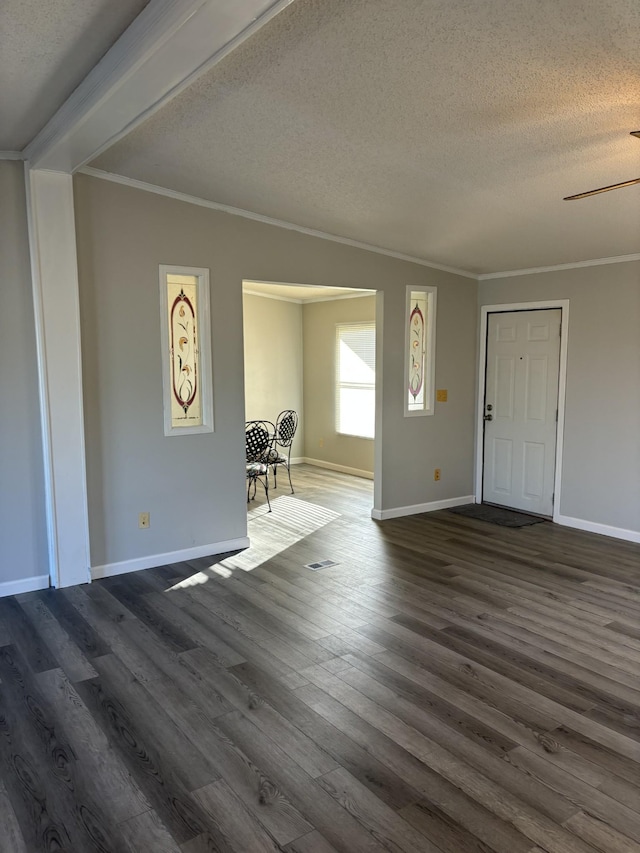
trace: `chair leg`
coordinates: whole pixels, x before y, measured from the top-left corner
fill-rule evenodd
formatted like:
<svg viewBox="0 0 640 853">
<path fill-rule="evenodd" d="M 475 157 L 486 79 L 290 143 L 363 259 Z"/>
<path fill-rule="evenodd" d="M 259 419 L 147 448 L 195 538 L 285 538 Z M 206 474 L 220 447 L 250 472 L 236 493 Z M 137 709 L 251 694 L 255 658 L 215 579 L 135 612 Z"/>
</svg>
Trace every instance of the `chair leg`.
<svg viewBox="0 0 640 853">
<path fill-rule="evenodd" d="M 247 495 L 247 502 L 248 502 L 256 497 L 257 485 L 257 478 L 251 477 L 248 482 Z M 253 483 L 254 488 L 254 492 L 253 496 L 250 496 L 250 490 Z"/>
<path fill-rule="evenodd" d="M 291 444 L 288 450 L 288 456 L 286 462 L 286 466 L 291 490 L 291 494 L 294 494 L 294 491 L 292 483 L 290 469 L 291 461 Z"/>
</svg>

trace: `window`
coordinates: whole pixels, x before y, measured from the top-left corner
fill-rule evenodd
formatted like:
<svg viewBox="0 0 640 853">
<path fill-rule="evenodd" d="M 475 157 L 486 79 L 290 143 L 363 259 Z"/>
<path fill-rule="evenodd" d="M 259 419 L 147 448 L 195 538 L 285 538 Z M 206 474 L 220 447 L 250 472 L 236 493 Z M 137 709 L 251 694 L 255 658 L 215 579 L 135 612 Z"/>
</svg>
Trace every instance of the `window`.
<svg viewBox="0 0 640 853">
<path fill-rule="evenodd" d="M 405 416 L 420 415 L 430 415 L 434 413 L 435 359 L 435 334 L 436 288 L 432 286 L 414 290 L 408 287 L 406 299 L 405 368 L 405 387 L 404 391 L 405 403 Z"/>
<path fill-rule="evenodd" d="M 338 324 L 336 328 L 336 429 L 338 433 L 368 438 L 374 438 L 375 422 L 375 323 L 369 322 L 356 324 Z"/>
</svg>

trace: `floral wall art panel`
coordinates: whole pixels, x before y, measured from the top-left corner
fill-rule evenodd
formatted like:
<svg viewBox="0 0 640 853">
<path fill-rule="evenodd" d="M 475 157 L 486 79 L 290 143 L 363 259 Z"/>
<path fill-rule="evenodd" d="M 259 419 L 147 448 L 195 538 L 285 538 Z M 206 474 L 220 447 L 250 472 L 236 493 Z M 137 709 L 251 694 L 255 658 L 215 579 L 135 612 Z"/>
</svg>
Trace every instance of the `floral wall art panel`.
<svg viewBox="0 0 640 853">
<path fill-rule="evenodd" d="M 422 289 L 407 288 L 405 332 L 405 416 L 433 414 L 434 408 L 436 287 L 426 287 Z"/>
<path fill-rule="evenodd" d="M 164 401 L 165 434 L 170 435 L 208 432 L 213 430 L 211 396 L 209 290 L 208 270 L 162 266 L 160 275 L 162 314 Z"/>
</svg>

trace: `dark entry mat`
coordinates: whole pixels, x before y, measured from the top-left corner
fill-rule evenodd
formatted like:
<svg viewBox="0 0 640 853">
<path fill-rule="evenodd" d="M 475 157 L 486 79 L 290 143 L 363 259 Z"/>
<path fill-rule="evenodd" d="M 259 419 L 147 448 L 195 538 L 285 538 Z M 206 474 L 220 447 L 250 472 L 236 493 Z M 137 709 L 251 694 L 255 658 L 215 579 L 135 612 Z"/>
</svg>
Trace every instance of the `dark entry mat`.
<svg viewBox="0 0 640 853">
<path fill-rule="evenodd" d="M 446 511 L 495 524 L 502 526 L 516 528 L 540 523 L 545 520 L 538 517 L 517 512 L 500 507 L 496 507 L 484 504 L 470 504 L 451 508 Z"/>
</svg>

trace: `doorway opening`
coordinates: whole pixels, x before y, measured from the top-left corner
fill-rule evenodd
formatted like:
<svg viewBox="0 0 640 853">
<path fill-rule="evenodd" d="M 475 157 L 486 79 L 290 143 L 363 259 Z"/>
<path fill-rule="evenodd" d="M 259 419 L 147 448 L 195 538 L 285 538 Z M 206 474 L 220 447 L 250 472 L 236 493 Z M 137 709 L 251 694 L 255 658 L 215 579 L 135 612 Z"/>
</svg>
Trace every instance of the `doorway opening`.
<svg viewBox="0 0 640 853">
<path fill-rule="evenodd" d="M 327 287 L 246 280 L 243 284 L 243 309 L 245 388 L 245 421 L 266 421 L 275 426 L 281 413 L 288 410 L 296 411 L 298 425 L 290 451 L 290 471 L 279 469 L 268 473 L 269 497 L 291 513 L 294 508 L 292 501 L 307 499 L 340 514 L 370 515 L 373 502 L 373 484 L 376 454 L 376 291 L 352 288 Z M 265 503 L 264 484 L 258 487 L 255 499 L 248 502 L 250 514 Z M 293 495 L 289 484 L 288 472 L 291 476 Z"/>
<path fill-rule="evenodd" d="M 490 504 L 555 520 L 559 514 L 561 481 L 568 326 L 568 300 L 483 306 L 481 313 L 478 406 L 476 434 L 476 502 Z"/>
</svg>

